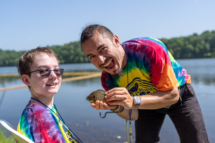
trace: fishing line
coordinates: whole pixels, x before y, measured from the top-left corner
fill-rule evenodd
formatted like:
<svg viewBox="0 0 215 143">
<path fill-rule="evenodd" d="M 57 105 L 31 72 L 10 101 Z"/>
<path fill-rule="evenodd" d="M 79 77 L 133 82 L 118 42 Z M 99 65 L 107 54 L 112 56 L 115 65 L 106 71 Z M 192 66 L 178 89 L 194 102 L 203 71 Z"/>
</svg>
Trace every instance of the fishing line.
<svg viewBox="0 0 215 143">
<path fill-rule="evenodd" d="M 126 129 L 127 139 L 127 143 L 129 143 L 129 136 L 130 138 L 130 143 L 132 143 L 132 136 L 133 138 L 132 132 L 131 123 L 131 119 L 132 109 L 129 109 L 129 134 L 128 131 L 128 122 L 126 119 Z M 129 82 L 128 73 L 128 58 L 126 54 L 124 55 L 126 55 L 127 69 L 127 88 L 126 88 L 128 91 L 129 93 L 129 87 L 128 86 Z M 101 118 L 104 118 L 106 117 L 106 114 L 111 113 L 116 113 L 114 112 L 106 112 L 104 116 L 102 117 L 101 115 L 101 111 L 99 114 Z M 122 46 L 124 50 L 125 51 L 124 47 Z"/>
<path fill-rule="evenodd" d="M 132 136 L 133 138 L 132 132 L 131 123 L 131 119 L 132 109 L 129 109 L 129 137 L 128 136 L 128 130 L 127 133 L 127 142 L 129 143 L 129 139 L 128 138 L 130 137 L 130 143 L 132 143 Z M 129 93 L 129 85 L 128 87 L 129 83 L 128 70 L 128 65 L 129 67 L 128 62 L 128 58 L 126 54 L 127 69 L 127 89 Z M 128 128 L 127 119 L 126 121 L 126 128 Z M 124 47 L 123 48 L 124 50 Z"/>
<path fill-rule="evenodd" d="M 129 142 L 128 129 L 128 123 L 126 119 L 126 131 L 127 139 L 127 143 L 129 143 Z"/>
</svg>

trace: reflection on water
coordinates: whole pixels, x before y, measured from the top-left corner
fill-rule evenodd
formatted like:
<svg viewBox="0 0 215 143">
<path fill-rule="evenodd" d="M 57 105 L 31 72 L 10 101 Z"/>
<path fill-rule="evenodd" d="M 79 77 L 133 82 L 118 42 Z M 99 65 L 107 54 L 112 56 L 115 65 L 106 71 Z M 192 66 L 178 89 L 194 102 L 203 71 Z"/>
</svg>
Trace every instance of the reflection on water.
<svg viewBox="0 0 215 143">
<path fill-rule="evenodd" d="M 2 91 L 4 92 L 1 92 L 0 93 L 3 93 L 1 94 L 0 103 L 0 109 L 5 95 L 6 91 Z"/>
<path fill-rule="evenodd" d="M 75 86 L 82 86 L 84 88 L 87 86 L 91 85 L 92 86 L 96 86 L 101 83 L 100 81 L 100 77 L 97 78 L 87 79 L 86 79 L 74 81 L 66 82 L 64 84 Z M 102 86 L 101 88 L 103 89 Z M 96 91 L 96 88 L 95 89 Z"/>
<path fill-rule="evenodd" d="M 215 85 L 215 76 L 208 76 L 206 75 L 201 77 L 197 75 L 192 75 L 192 83 L 199 84 L 201 83 L 207 85 Z"/>
<path fill-rule="evenodd" d="M 71 129 L 85 142 L 119 142 L 121 143 L 126 141 L 126 130 L 125 121 L 114 114 L 108 114 L 105 119 L 99 118 L 99 111 L 96 110 L 90 107 L 90 103 L 86 100 L 86 96 L 93 91 L 98 89 L 102 89 L 100 78 L 95 78 L 91 79 L 87 79 L 67 82 L 63 82 L 59 91 L 55 96 L 54 100 L 57 107 L 63 118 Z M 181 65 L 187 69 L 187 71 L 191 76 L 193 86 L 202 109 L 203 114 L 208 132 L 210 140 L 215 143 L 215 125 L 214 121 L 215 119 L 215 115 L 213 114 L 215 106 L 214 104 L 215 98 L 214 94 L 215 92 L 214 83 L 215 85 L 215 59 L 199 59 L 195 60 L 178 60 Z M 10 123 L 15 127 L 17 126 L 20 116 L 24 108 L 28 102 L 30 98 L 30 91 L 26 88 L 21 89 L 6 91 L 4 97 L 2 95 L 3 92 L 0 92 L 0 98 L 2 103 L 0 106 L 0 119 L 4 119 Z M 179 138 L 175 129 L 169 117 L 166 117 L 160 133 L 161 141 L 162 143 L 166 143 L 173 142 L 179 143 Z M 60 65 L 68 71 L 79 71 L 84 70 L 88 71 L 87 68 L 91 70 L 96 70 L 92 64 L 85 64 L 81 65 L 73 64 L 69 64 L 67 65 Z M 2 77 L 6 87 L 19 85 L 23 84 L 20 77 Z M 12 69 L 11 67 L 8 69 L 5 67 L 3 71 L 5 72 Z M 132 122 L 133 132 L 135 132 L 134 127 L 134 122 Z M 104 114 L 105 110 L 101 112 Z"/>
<path fill-rule="evenodd" d="M 11 83 L 15 82 L 22 79 L 20 78 L 22 77 L 18 76 L 17 77 L 15 76 L 13 77 L 1 77 L 1 79 L 2 79 L 4 83 Z"/>
<path fill-rule="evenodd" d="M 95 67 L 94 67 L 92 63 L 83 63 L 79 64 L 61 64 L 60 67 L 63 68 L 65 72 L 93 72 L 98 71 L 96 72 L 101 71 L 99 70 Z"/>
<path fill-rule="evenodd" d="M 215 84 L 215 59 L 191 59 L 187 60 L 177 60 L 187 71 L 187 73 L 191 75 L 191 77 L 192 83 L 196 84 L 200 84 L 213 85 Z"/>
</svg>

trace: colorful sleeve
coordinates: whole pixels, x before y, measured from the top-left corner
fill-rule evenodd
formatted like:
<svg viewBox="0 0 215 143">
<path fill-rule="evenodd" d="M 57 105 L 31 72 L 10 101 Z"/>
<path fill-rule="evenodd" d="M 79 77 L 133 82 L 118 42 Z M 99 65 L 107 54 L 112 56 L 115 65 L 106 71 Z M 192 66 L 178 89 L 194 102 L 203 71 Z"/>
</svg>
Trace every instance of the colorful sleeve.
<svg viewBox="0 0 215 143">
<path fill-rule="evenodd" d="M 101 82 L 104 89 L 107 91 L 113 88 L 114 88 L 114 84 L 110 81 L 113 81 L 111 80 L 111 76 L 107 73 L 106 72 L 102 72 L 101 78 Z"/>
<path fill-rule="evenodd" d="M 21 123 L 19 124 L 23 124 L 20 129 L 21 129 L 25 136 L 27 133 L 27 137 L 31 137 L 34 142 L 37 143 L 45 143 L 50 142 L 55 143 L 62 142 L 64 143 L 65 141 L 62 135 L 61 134 L 60 130 L 55 121 L 52 117 L 51 113 L 47 110 L 45 110 L 39 107 L 40 108 L 36 108 L 33 112 L 29 112 L 27 109 L 23 116 L 25 116 L 26 117 L 22 119 L 26 119 Z M 24 131 L 23 128 L 24 126 L 26 126 Z"/>
<path fill-rule="evenodd" d="M 33 114 L 32 110 L 27 110 L 25 109 L 22 114 L 19 121 L 17 129 L 18 132 L 27 137 L 31 140 L 34 141 L 34 139 L 31 132 L 32 131 L 32 127 L 31 127 Z"/>
<path fill-rule="evenodd" d="M 144 54 L 149 65 L 145 67 L 148 67 L 148 71 L 150 72 L 151 80 L 154 86 L 159 90 L 163 91 L 167 91 L 173 89 L 177 83 L 177 78 L 176 80 L 175 74 L 172 67 L 170 59 L 168 55 L 168 52 L 164 44 L 160 41 L 155 39 L 150 39 L 152 40 L 149 40 L 147 48 L 145 50 L 145 54 Z"/>
</svg>

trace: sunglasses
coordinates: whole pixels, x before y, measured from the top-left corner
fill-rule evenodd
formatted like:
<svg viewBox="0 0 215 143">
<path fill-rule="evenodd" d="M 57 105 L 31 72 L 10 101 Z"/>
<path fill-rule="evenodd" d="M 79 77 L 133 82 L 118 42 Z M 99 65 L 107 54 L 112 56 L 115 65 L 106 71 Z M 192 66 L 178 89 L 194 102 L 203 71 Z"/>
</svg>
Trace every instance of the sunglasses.
<svg viewBox="0 0 215 143">
<path fill-rule="evenodd" d="M 59 77 L 63 75 L 64 69 L 56 69 L 52 70 L 48 69 L 41 69 L 37 70 L 28 72 L 28 74 L 35 72 L 37 72 L 38 71 L 42 77 L 49 77 L 51 73 L 51 71 L 55 71 L 54 72 L 56 75 L 57 76 Z"/>
</svg>

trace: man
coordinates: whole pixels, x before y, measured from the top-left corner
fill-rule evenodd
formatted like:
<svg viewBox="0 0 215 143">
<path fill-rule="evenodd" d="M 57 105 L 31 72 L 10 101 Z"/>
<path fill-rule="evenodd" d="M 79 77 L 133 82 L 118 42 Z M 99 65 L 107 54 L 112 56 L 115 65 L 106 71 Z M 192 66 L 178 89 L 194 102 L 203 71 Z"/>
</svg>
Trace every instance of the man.
<svg viewBox="0 0 215 143">
<path fill-rule="evenodd" d="M 150 143 L 159 142 L 159 132 L 166 114 L 168 114 L 175 126 L 182 143 L 209 143 L 201 110 L 191 84 L 191 78 L 183 67 L 177 63 L 161 41 L 147 37 L 133 39 L 120 44 L 119 38 L 108 29 L 106 27 L 98 25 L 90 25 L 83 30 L 80 38 L 82 49 L 83 51 L 92 63 L 99 69 L 103 71 L 101 77 L 102 85 L 107 92 L 105 97 L 108 102 L 108 104 L 98 101 L 91 104 L 92 107 L 97 109 L 106 110 L 110 109 L 115 112 L 121 117 L 125 119 L 129 119 L 129 109 L 132 109 L 131 120 L 135 120 L 136 142 Z"/>
</svg>

